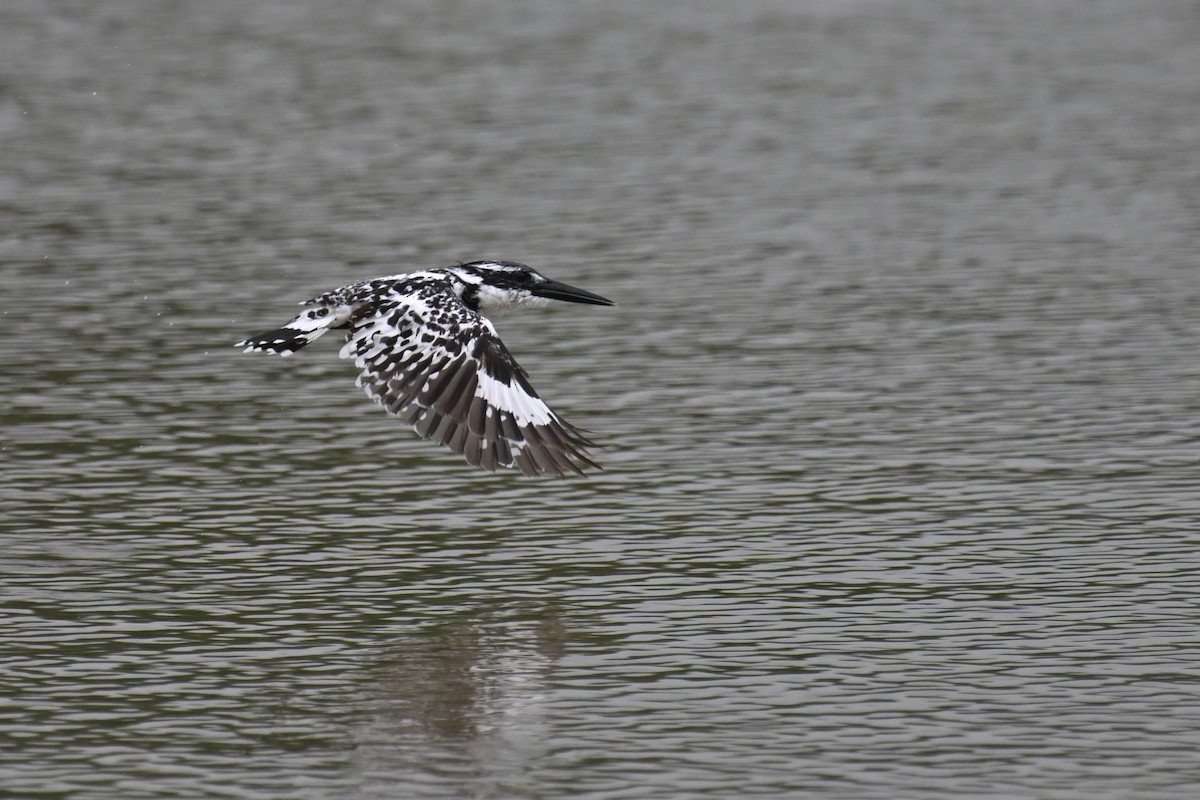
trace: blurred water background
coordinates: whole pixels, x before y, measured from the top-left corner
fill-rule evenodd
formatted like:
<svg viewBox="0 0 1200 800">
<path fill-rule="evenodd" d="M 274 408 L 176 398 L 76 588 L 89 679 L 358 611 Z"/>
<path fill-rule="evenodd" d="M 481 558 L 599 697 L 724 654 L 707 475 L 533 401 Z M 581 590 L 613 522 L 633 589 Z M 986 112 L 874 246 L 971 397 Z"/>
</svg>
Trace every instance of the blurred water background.
<svg viewBox="0 0 1200 800">
<path fill-rule="evenodd" d="M 1200 5 L 1191 0 L 705 2 L 412 0 L 4 1 L 0 23 L 0 795 L 17 798 L 997 798 L 1196 798 L 1200 789 Z M 484 257 L 516 259 L 619 302 L 614 309 L 561 305 L 498 321 L 505 339 L 552 407 L 605 442 L 604 472 L 582 482 L 475 473 L 371 406 L 326 339 L 289 361 L 240 354 L 232 342 L 286 320 L 300 300 L 360 278 Z"/>
</svg>

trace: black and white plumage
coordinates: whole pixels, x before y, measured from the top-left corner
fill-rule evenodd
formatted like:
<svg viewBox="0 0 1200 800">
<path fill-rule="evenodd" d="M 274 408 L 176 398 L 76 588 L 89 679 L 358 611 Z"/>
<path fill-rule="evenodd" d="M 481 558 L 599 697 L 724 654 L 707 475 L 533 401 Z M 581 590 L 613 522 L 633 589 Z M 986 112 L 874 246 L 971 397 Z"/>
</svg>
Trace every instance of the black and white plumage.
<svg viewBox="0 0 1200 800">
<path fill-rule="evenodd" d="M 548 279 L 522 263 L 481 261 L 451 267 L 387 276 L 346 286 L 304 302 L 309 308 L 284 326 L 237 343 L 247 352 L 260 351 L 289 356 L 332 329 L 346 329 L 346 342 L 339 353 L 362 370 L 356 383 L 375 401 L 413 427 L 419 435 L 447 446 L 473 465 L 492 471 L 502 467 L 519 469 L 524 475 L 583 473 L 586 467 L 600 468 L 585 451 L 596 444 L 556 414 L 541 400 L 485 315 L 521 305 L 541 305 L 550 299 L 613 306 L 609 299 Z"/>
</svg>

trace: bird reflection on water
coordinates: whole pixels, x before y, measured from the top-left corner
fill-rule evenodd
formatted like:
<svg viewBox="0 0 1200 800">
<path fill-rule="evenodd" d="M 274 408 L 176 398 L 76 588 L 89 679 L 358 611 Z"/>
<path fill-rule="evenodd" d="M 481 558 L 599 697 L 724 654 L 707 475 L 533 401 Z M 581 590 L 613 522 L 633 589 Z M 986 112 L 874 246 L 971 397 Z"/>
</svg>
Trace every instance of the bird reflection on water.
<svg viewBox="0 0 1200 800">
<path fill-rule="evenodd" d="M 452 620 L 392 641 L 373 672 L 375 676 L 366 699 L 368 722 L 355 732 L 354 770 L 358 779 L 370 785 L 372 775 L 409 776 L 414 784 L 458 782 L 463 796 L 486 795 L 497 786 L 516 783 L 546 748 L 544 703 L 556 662 L 565 654 L 569 633 L 564 620 L 555 611 L 540 609 L 519 619 L 497 620 L 486 614 Z"/>
</svg>

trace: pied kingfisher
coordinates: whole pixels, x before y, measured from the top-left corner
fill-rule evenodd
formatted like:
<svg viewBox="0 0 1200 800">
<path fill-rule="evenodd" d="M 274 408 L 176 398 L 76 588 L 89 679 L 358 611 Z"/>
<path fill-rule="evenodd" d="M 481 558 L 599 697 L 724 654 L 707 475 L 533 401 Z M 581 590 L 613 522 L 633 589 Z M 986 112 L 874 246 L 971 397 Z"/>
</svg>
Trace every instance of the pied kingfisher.
<svg viewBox="0 0 1200 800">
<path fill-rule="evenodd" d="M 309 308 L 284 326 L 237 343 L 247 352 L 260 351 L 289 356 L 333 328 L 346 329 L 346 343 L 339 353 L 362 371 L 356 383 L 373 400 L 414 428 L 421 437 L 444 444 L 471 464 L 493 472 L 499 467 L 518 468 L 524 475 L 583 473 L 583 467 L 600 467 L 584 450 L 596 445 L 543 403 L 484 313 L 500 312 L 519 305 L 542 305 L 549 299 L 612 306 L 612 300 L 547 278 L 523 264 L 499 261 L 479 261 L 456 266 L 387 276 L 346 286 L 302 303 Z"/>
</svg>

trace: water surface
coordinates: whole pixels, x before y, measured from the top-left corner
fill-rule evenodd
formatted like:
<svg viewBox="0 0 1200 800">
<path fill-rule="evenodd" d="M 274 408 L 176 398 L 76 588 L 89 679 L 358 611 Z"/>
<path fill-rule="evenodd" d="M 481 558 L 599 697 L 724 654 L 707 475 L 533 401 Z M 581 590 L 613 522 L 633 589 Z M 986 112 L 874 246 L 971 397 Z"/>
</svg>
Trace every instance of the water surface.
<svg viewBox="0 0 1200 800">
<path fill-rule="evenodd" d="M 743 3 L 520 2 L 61 4 L 9 0 L 0 11 L 0 325 L 0 575 L 0 791 L 12 797 L 465 798 L 1193 798 L 1200 783 L 1199 535 L 1200 273 L 1197 269 L 1200 17 L 1194 2 Z M 581 482 L 474 473 L 368 404 L 327 340 L 288 360 L 242 355 L 231 343 L 286 320 L 296 301 L 364 277 L 482 257 L 513 258 L 618 301 L 614 309 L 564 305 L 499 320 L 501 332 L 551 406 L 604 441 L 605 472 Z"/>
</svg>

